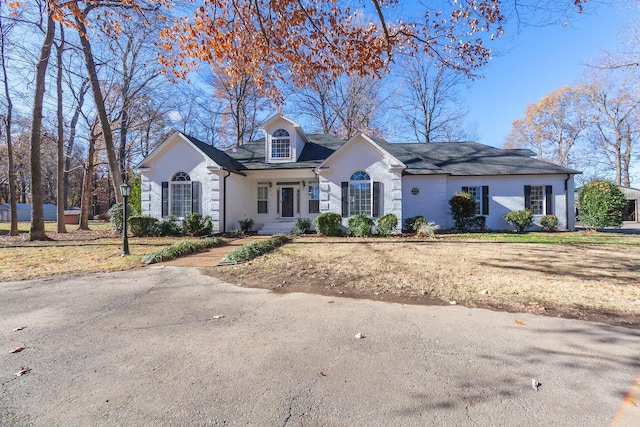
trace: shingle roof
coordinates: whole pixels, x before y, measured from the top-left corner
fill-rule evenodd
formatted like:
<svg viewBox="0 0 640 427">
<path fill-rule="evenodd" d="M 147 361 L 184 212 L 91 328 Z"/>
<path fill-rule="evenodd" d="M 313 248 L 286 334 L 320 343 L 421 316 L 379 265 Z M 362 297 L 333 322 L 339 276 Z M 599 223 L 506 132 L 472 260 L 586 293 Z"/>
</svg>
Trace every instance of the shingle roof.
<svg viewBox="0 0 640 427">
<path fill-rule="evenodd" d="M 436 174 L 442 174 L 463 176 L 494 175 L 568 174 L 575 174 L 580 172 L 557 165 L 532 158 L 530 150 L 505 150 L 473 142 L 428 143 L 403 143 L 399 144 L 376 140 L 378 144 L 408 166 L 403 173 L 413 175 Z"/>
<path fill-rule="evenodd" d="M 265 146 L 264 139 L 256 140 L 238 147 L 234 150 L 229 150 L 224 152 L 229 156 L 249 170 L 284 169 L 311 168 L 316 167 L 336 150 L 346 142 L 334 136 L 326 134 L 307 134 L 306 136 L 309 142 L 305 144 L 304 148 L 297 162 L 293 163 L 265 163 Z"/>
<path fill-rule="evenodd" d="M 502 175 L 571 174 L 576 174 L 580 172 L 530 157 L 534 153 L 529 150 L 505 150 L 473 142 L 423 143 L 390 143 L 383 139 L 372 138 L 377 144 L 407 166 L 402 174 L 409 175 L 455 175 L 459 176 Z M 293 163 L 265 163 L 265 139 L 259 139 L 231 150 L 221 151 L 192 137 L 186 136 L 189 140 L 219 165 L 229 171 L 314 168 L 318 166 L 347 141 L 328 134 L 306 134 L 308 140 L 297 162 Z"/>
</svg>

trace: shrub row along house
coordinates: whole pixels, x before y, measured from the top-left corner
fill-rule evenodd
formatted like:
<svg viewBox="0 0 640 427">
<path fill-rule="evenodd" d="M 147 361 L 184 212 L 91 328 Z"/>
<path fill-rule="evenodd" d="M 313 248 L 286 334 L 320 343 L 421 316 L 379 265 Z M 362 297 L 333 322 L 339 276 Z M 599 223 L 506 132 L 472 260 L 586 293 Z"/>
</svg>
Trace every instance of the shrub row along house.
<svg viewBox="0 0 640 427">
<path fill-rule="evenodd" d="M 175 132 L 137 166 L 142 180 L 142 214 L 160 218 L 172 215 L 179 218 L 194 212 L 212 217 L 215 231 L 231 231 L 238 228 L 239 221 L 251 218 L 255 221 L 255 229 L 264 234 L 291 232 L 297 218 L 313 218 L 324 212 L 340 213 L 345 224 L 350 216 L 361 214 L 376 217 L 391 213 L 398 217 L 400 228 L 406 218 L 422 215 L 444 229 L 453 227 L 448 201 L 455 193 L 466 191 L 476 198 L 478 215 L 485 216 L 487 228 L 496 230 L 511 229 L 502 216 L 507 212 L 529 208 L 537 218 L 552 214 L 558 217 L 560 230 L 573 229 L 575 224 L 574 201 L 574 175 L 580 172 L 531 158 L 534 153 L 528 150 L 504 150 L 472 142 L 440 143 L 394 143 L 360 134 L 346 141 L 328 134 L 306 134 L 299 124 L 283 116 L 274 116 L 261 126 L 265 138 L 226 151 L 222 151 L 180 132 Z"/>
</svg>

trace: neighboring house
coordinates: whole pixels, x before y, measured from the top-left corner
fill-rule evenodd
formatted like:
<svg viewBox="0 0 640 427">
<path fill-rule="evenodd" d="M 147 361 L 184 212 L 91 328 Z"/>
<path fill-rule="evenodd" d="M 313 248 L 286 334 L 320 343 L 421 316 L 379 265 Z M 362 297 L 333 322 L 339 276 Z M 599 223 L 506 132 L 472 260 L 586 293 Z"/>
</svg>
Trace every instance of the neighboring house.
<svg viewBox="0 0 640 427">
<path fill-rule="evenodd" d="M 31 204 L 18 203 L 16 206 L 18 221 L 31 221 Z M 56 221 L 57 217 L 57 208 L 55 204 L 43 204 L 44 221 Z M 0 221 L 7 222 L 11 220 L 10 202 L 4 204 L 0 204 Z"/>
<path fill-rule="evenodd" d="M 627 199 L 627 205 L 623 219 L 623 221 L 634 222 L 640 222 L 639 213 L 639 206 L 638 202 L 640 199 L 640 190 L 632 188 L 626 187 L 619 187 Z"/>
<path fill-rule="evenodd" d="M 224 152 L 176 131 L 136 167 L 141 173 L 143 214 L 160 218 L 172 215 L 180 218 L 192 211 L 211 216 L 216 231 L 239 229 L 238 220 L 252 218 L 261 233 L 290 232 L 297 218 L 313 218 L 324 211 L 340 213 L 345 225 L 349 216 L 361 214 L 377 217 L 390 213 L 398 216 L 400 229 L 405 218 L 421 215 L 445 228 L 453 227 L 448 201 L 457 192 L 466 191 L 474 195 L 478 203 L 478 215 L 486 216 L 486 227 L 498 230 L 511 228 L 503 218 L 504 213 L 529 207 L 537 218 L 546 214 L 556 214 L 561 230 L 574 229 L 574 175 L 580 172 L 534 159 L 530 150 L 504 150 L 472 142 L 452 143 L 392 143 L 360 134 L 346 141 L 324 134 L 306 134 L 298 124 L 286 117 L 275 116 L 262 125 L 265 138 Z"/>
</svg>

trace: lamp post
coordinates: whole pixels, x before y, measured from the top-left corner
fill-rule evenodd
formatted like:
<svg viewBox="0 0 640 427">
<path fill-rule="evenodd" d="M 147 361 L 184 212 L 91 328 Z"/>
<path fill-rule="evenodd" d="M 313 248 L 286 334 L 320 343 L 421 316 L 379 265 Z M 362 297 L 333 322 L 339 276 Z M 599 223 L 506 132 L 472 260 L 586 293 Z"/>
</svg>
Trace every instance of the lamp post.
<svg viewBox="0 0 640 427">
<path fill-rule="evenodd" d="M 122 252 L 122 256 L 130 255 L 128 243 L 127 228 L 127 213 L 128 197 L 130 196 L 131 188 L 127 183 L 120 185 L 121 194 L 123 198 L 123 237 Z"/>
</svg>

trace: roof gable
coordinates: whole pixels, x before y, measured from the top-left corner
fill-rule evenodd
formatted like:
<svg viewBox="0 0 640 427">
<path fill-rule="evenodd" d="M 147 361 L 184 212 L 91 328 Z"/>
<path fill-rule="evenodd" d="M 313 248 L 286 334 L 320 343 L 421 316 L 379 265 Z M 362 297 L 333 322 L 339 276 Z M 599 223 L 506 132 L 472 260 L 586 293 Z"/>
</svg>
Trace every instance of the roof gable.
<svg viewBox="0 0 640 427">
<path fill-rule="evenodd" d="M 176 131 L 170 135 L 155 149 L 136 166 L 136 169 L 143 169 L 149 167 L 157 158 L 161 156 L 172 146 L 180 142 L 185 142 L 191 146 L 204 158 L 210 160 L 216 165 L 222 169 L 235 172 L 245 168 L 242 165 L 222 151 L 193 137 L 189 136 L 178 131 Z"/>
<path fill-rule="evenodd" d="M 320 164 L 317 168 L 318 171 L 322 169 L 328 168 L 332 161 L 348 150 L 351 146 L 360 142 L 363 142 L 373 148 L 374 151 L 382 158 L 386 159 L 390 168 L 397 169 L 405 169 L 406 165 L 378 143 L 364 134 L 360 133 L 351 138 L 337 149 Z"/>
</svg>

